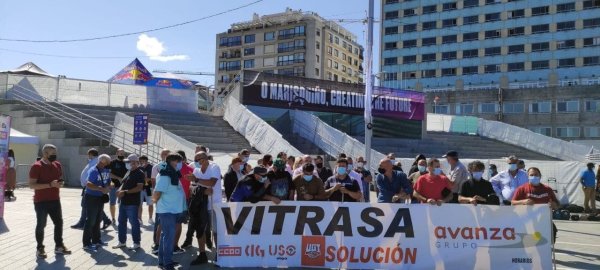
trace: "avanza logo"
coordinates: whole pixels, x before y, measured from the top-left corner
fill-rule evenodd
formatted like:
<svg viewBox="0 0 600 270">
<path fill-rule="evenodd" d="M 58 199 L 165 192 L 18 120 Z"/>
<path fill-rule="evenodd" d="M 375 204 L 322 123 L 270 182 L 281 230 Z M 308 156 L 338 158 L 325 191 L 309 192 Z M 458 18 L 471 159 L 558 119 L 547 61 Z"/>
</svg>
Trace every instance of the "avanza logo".
<svg viewBox="0 0 600 270">
<path fill-rule="evenodd" d="M 516 235 L 514 228 L 504 228 L 466 227 L 455 227 L 457 228 L 437 226 L 434 231 L 436 238 L 441 239 L 449 239 L 447 238 L 462 240 L 516 240 Z"/>
<path fill-rule="evenodd" d="M 302 236 L 302 247 L 301 252 L 302 250 L 301 262 L 302 266 L 324 266 L 325 264 L 324 248 L 325 248 L 325 236 Z"/>
</svg>

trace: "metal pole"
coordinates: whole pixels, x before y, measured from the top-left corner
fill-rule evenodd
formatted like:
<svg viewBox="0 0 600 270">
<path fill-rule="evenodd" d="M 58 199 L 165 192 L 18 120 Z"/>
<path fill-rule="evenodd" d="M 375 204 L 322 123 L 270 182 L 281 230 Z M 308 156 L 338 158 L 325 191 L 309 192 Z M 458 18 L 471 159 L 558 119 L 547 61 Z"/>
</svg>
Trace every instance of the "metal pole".
<svg viewBox="0 0 600 270">
<path fill-rule="evenodd" d="M 373 163 L 371 159 L 371 155 L 372 123 L 372 115 L 371 111 L 373 84 L 373 79 L 372 65 L 373 61 L 372 56 L 373 44 L 374 0 L 369 0 L 369 5 L 367 23 L 367 39 L 365 61 L 366 67 L 365 72 L 366 76 L 365 102 L 364 116 L 365 128 L 365 158 L 367 162 L 367 169 L 370 169 Z"/>
</svg>

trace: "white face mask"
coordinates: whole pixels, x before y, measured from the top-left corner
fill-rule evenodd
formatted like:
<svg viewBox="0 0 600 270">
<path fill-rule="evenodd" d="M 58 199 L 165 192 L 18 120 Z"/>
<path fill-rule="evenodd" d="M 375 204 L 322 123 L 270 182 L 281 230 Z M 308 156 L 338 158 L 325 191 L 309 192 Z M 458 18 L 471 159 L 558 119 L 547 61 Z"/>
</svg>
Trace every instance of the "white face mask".
<svg viewBox="0 0 600 270">
<path fill-rule="evenodd" d="M 358 168 L 364 168 L 364 163 L 362 162 L 358 162 L 357 165 Z"/>
</svg>

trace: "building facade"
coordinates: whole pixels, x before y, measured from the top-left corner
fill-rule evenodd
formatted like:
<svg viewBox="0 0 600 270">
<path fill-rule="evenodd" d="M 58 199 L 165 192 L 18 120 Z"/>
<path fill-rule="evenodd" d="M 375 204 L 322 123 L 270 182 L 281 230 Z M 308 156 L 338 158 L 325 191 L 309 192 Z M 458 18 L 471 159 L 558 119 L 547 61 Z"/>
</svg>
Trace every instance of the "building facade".
<svg viewBox="0 0 600 270">
<path fill-rule="evenodd" d="M 218 34 L 216 40 L 216 89 L 221 90 L 243 70 L 251 70 L 276 74 L 327 80 L 350 83 L 362 83 L 362 75 L 363 47 L 356 42 L 356 36 L 334 22 L 326 20 L 315 13 L 298 11 L 288 9 L 282 13 L 261 16 L 254 14 L 252 21 L 234 23 L 227 32 Z"/>
<path fill-rule="evenodd" d="M 554 86 L 566 86 L 576 84 L 594 84 L 600 76 L 600 0 L 560 0 L 538 1 L 512 0 L 382 0 L 381 27 L 380 68 L 383 74 L 382 86 L 423 90 L 462 90 L 524 88 Z"/>
</svg>

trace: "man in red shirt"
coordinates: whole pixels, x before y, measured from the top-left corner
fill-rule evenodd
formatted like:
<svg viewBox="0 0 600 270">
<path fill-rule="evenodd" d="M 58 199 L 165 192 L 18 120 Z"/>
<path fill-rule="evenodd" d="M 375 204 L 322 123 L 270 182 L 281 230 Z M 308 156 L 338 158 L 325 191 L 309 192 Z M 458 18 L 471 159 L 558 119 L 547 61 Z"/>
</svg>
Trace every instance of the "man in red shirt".
<svg viewBox="0 0 600 270">
<path fill-rule="evenodd" d="M 513 196 L 511 204 L 514 205 L 523 205 L 546 204 L 553 210 L 558 209 L 559 205 L 558 201 L 552 188 L 546 185 L 540 183 L 541 179 L 541 173 L 539 169 L 535 167 L 530 167 L 527 171 L 529 183 L 519 186 Z M 553 244 L 555 242 L 557 229 L 553 222 Z"/>
<path fill-rule="evenodd" d="M 441 170 L 439 160 L 432 158 L 427 163 L 429 173 L 420 176 L 414 186 L 413 196 L 423 203 L 428 203 L 432 205 L 436 204 L 439 206 L 443 203 L 451 200 L 453 196 L 449 179 L 444 175 L 442 169 Z"/>
<path fill-rule="evenodd" d="M 47 258 L 43 243 L 44 237 L 44 231 L 47 221 L 49 215 L 54 224 L 55 254 L 71 254 L 71 251 L 67 249 L 64 245 L 62 236 L 63 232 L 63 225 L 62 210 L 60 201 L 59 190 L 63 185 L 61 164 L 57 160 L 57 149 L 55 145 L 47 144 L 42 147 L 42 158 L 31 166 L 29 177 L 29 187 L 34 190 L 34 207 L 36 214 L 37 222 L 35 231 L 35 235 L 37 243 L 37 249 L 36 256 L 43 259 Z"/>
</svg>

